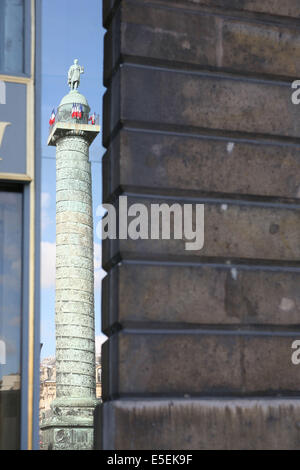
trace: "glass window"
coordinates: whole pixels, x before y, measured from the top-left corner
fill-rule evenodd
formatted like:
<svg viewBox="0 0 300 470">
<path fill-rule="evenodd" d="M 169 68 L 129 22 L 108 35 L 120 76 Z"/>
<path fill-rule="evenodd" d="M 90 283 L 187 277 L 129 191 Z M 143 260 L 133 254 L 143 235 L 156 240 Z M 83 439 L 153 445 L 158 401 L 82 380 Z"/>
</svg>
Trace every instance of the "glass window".
<svg viewBox="0 0 300 470">
<path fill-rule="evenodd" d="M 22 254 L 22 194 L 16 192 L 0 191 L 0 449 L 18 449 L 20 445 L 20 416 L 21 374 L 21 284 L 22 268 L 21 264 Z"/>
<path fill-rule="evenodd" d="M 24 0 L 0 0 L 0 72 L 7 74 L 16 74 L 24 72 Z"/>
</svg>

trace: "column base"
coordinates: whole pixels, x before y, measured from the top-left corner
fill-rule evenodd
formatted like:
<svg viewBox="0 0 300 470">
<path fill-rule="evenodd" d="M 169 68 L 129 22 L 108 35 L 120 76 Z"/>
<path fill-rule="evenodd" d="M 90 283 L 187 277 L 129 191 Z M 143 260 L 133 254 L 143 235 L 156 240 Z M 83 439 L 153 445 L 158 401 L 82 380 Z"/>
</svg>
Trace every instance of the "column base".
<svg viewBox="0 0 300 470">
<path fill-rule="evenodd" d="M 51 409 L 48 414 L 43 417 L 41 425 L 41 450 L 93 450 L 94 446 L 94 420 L 93 416 L 96 405 L 99 404 L 99 400 L 93 399 L 60 398 L 53 401 L 51 405 Z"/>
</svg>

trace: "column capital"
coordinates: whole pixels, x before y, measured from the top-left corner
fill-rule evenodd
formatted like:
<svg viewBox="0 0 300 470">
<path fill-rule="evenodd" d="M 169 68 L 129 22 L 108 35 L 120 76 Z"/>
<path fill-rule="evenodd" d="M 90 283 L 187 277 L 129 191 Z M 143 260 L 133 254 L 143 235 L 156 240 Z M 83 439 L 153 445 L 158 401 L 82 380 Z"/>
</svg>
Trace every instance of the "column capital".
<svg viewBox="0 0 300 470">
<path fill-rule="evenodd" d="M 58 139 L 69 136 L 76 136 L 85 138 L 88 142 L 90 146 L 100 131 L 100 125 L 84 124 L 79 124 L 72 122 L 58 122 L 54 124 L 51 130 L 48 138 L 47 145 L 51 146 L 55 146 Z"/>
</svg>

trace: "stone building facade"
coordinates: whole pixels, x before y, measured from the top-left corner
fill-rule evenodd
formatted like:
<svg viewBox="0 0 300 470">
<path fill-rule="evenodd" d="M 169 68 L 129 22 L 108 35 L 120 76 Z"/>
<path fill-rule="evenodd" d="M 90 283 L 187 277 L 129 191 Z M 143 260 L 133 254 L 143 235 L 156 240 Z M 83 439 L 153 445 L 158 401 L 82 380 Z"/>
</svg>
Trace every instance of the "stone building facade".
<svg viewBox="0 0 300 470">
<path fill-rule="evenodd" d="M 56 373 L 55 358 L 51 357 L 45 359 L 41 362 L 40 369 L 40 409 L 39 407 L 40 422 L 44 413 L 45 415 L 49 409 L 50 411 L 50 406 L 52 402 L 56 396 Z"/>
<path fill-rule="evenodd" d="M 205 203 L 205 240 L 203 249 L 195 252 L 185 250 L 183 240 L 106 240 L 103 244 L 103 265 L 108 274 L 103 283 L 103 330 L 109 337 L 103 348 L 103 404 L 98 407 L 95 423 L 97 448 L 108 449 L 299 449 L 299 404 L 300 374 L 291 359 L 293 341 L 299 338 L 300 298 L 300 217 L 300 110 L 291 100 L 291 83 L 300 77 L 300 3 L 293 0 L 248 1 L 224 0 L 104 0 L 105 52 L 104 82 L 107 88 L 104 99 L 103 144 L 107 149 L 103 162 L 103 200 L 116 203 L 120 194 L 128 196 L 128 203 Z"/>
<path fill-rule="evenodd" d="M 56 396 L 56 369 L 55 358 L 49 357 L 51 358 L 46 358 L 41 362 L 40 371 L 40 419 L 42 418 L 42 414 L 50 410 L 50 406 L 52 402 Z M 95 371 L 96 379 L 96 398 L 101 399 L 101 357 L 97 356 L 96 359 L 96 367 Z"/>
</svg>

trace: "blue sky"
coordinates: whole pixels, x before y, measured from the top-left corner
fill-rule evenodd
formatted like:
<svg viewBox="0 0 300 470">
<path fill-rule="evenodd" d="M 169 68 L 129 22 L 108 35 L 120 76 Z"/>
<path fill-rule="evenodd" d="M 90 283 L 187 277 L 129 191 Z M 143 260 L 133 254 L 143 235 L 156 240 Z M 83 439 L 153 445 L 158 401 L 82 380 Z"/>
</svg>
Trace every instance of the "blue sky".
<svg viewBox="0 0 300 470">
<path fill-rule="evenodd" d="M 46 142 L 49 128 L 48 123 L 52 109 L 57 107 L 62 97 L 70 91 L 67 85 L 67 72 L 74 59 L 78 58 L 79 64 L 84 66 L 85 72 L 81 77 L 80 92 L 86 96 L 92 111 L 100 114 L 100 124 L 102 115 L 102 97 L 105 90 L 102 83 L 103 69 L 103 44 L 104 30 L 102 26 L 102 1 L 98 0 L 52 0 L 42 2 L 42 242 L 41 251 L 42 255 L 41 326 L 41 341 L 43 345 L 41 353 L 41 358 L 55 355 L 55 299 L 54 271 L 55 265 L 54 259 L 55 253 L 55 147 L 48 147 Z M 99 135 L 90 148 L 90 158 L 92 162 L 94 228 L 100 220 L 96 215 L 96 208 L 101 204 L 102 184 L 102 169 L 101 162 L 104 152 Z M 101 327 L 100 295 L 101 297 L 100 281 L 103 274 L 101 268 L 101 241 L 95 235 L 95 301 L 96 335 L 100 335 Z"/>
</svg>

